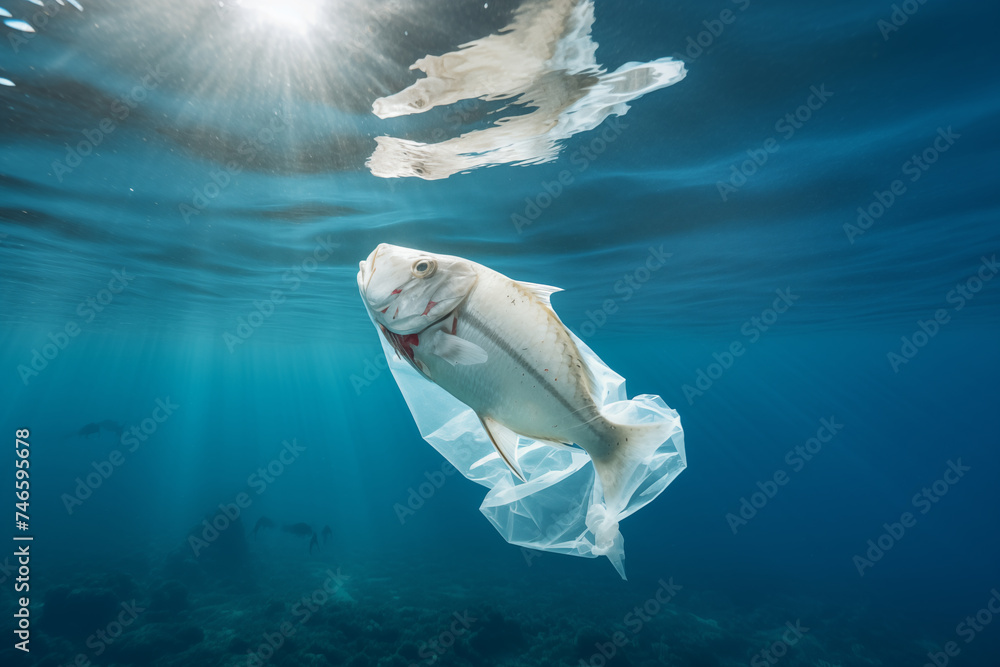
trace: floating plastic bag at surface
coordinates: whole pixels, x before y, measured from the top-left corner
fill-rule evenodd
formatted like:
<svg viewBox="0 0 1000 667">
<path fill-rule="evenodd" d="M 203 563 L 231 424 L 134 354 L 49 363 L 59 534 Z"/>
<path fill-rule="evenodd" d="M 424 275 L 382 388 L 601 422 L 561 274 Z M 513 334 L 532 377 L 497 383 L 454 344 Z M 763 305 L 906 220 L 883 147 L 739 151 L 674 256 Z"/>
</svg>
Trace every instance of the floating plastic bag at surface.
<svg viewBox="0 0 1000 667">
<path fill-rule="evenodd" d="M 663 422 L 665 440 L 643 460 L 627 484 L 627 502 L 621 510 L 608 510 L 588 454 L 581 449 L 542 443 L 521 437 L 517 456 L 528 481 L 519 483 L 493 446 L 474 411 L 456 398 L 423 376 L 397 355 L 384 336 L 379 336 L 391 370 L 423 438 L 442 454 L 462 475 L 490 489 L 479 509 L 509 543 L 530 548 L 585 557 L 607 556 L 624 579 L 624 541 L 617 523 L 657 497 L 686 466 L 682 429 L 678 415 L 657 396 L 641 395 L 627 401 L 624 379 L 605 365 L 581 340 L 569 332 L 596 379 L 595 400 L 603 413 L 617 423 Z"/>
</svg>

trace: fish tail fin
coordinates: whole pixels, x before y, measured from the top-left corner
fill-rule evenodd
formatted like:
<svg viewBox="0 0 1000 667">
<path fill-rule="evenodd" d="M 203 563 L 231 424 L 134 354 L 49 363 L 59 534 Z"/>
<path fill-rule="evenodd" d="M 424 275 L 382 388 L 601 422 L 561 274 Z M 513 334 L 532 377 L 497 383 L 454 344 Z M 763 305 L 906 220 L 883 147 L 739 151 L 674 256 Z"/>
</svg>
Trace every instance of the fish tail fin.
<svg viewBox="0 0 1000 667">
<path fill-rule="evenodd" d="M 618 424 L 607 421 L 603 446 L 595 451 L 588 448 L 598 477 L 600 481 L 608 509 L 620 512 L 625 509 L 632 495 L 641 481 L 644 469 L 643 465 L 649 458 L 671 435 L 673 426 L 662 422 L 651 422 L 635 424 Z"/>
</svg>

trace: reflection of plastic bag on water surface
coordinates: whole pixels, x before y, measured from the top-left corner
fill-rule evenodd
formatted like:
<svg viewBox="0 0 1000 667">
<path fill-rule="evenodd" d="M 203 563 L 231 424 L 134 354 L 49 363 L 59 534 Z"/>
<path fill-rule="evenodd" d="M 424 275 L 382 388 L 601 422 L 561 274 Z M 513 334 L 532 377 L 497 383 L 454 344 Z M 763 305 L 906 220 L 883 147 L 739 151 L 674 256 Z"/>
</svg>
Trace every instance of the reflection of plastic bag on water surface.
<svg viewBox="0 0 1000 667">
<path fill-rule="evenodd" d="M 607 556 L 624 579 L 624 542 L 617 523 L 656 498 L 686 466 L 682 429 L 678 415 L 657 396 L 641 395 L 627 401 L 624 379 L 605 365 L 580 339 L 570 333 L 596 380 L 594 397 L 603 414 L 619 424 L 663 423 L 664 441 L 643 459 L 628 481 L 623 497 L 628 499 L 622 511 L 608 511 L 589 456 L 582 449 L 544 444 L 520 437 L 517 458 L 528 480 L 519 482 L 493 446 L 474 411 L 400 359 L 383 336 L 379 336 L 391 370 L 424 439 L 439 451 L 464 477 L 490 488 L 480 508 L 508 543 L 530 548 L 586 557 Z"/>
</svg>

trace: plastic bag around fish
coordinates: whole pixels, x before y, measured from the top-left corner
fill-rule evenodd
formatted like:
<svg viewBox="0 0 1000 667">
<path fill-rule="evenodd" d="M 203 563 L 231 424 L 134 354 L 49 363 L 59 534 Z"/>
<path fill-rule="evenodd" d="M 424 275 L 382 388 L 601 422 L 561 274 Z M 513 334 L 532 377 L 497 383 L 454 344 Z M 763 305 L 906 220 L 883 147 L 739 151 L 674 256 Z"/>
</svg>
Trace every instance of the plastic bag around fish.
<svg viewBox="0 0 1000 667">
<path fill-rule="evenodd" d="M 582 449 L 539 442 L 520 436 L 517 458 L 528 480 L 520 483 L 496 451 L 474 411 L 400 358 L 383 336 L 379 336 L 392 373 L 423 437 L 465 477 L 490 489 L 479 508 L 508 543 L 528 548 L 586 557 L 607 556 L 624 579 L 624 542 L 618 523 L 656 498 L 686 467 L 683 433 L 678 415 L 657 395 L 642 395 L 627 400 L 624 379 L 604 364 L 584 342 L 569 332 L 596 380 L 594 397 L 603 414 L 619 424 L 662 423 L 665 440 L 645 457 L 627 482 L 624 497 L 628 499 L 621 511 L 607 509 L 591 459 Z"/>
</svg>

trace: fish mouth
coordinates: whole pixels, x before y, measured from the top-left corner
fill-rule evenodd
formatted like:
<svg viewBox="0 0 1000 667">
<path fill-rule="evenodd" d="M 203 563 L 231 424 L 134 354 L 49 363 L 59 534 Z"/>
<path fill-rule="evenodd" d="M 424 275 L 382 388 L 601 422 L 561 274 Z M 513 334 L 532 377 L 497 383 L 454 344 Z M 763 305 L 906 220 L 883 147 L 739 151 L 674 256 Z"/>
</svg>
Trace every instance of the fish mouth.
<svg viewBox="0 0 1000 667">
<path fill-rule="evenodd" d="M 375 262 L 378 254 L 385 244 L 379 244 L 372 252 L 367 259 L 359 262 L 359 275 L 358 280 L 360 289 L 363 295 L 367 293 L 368 287 L 376 269 Z"/>
<path fill-rule="evenodd" d="M 359 269 L 358 280 L 359 290 L 367 307 L 373 311 L 384 312 L 396 302 L 400 293 L 398 289 L 380 299 L 369 293 L 369 287 L 374 274 L 378 268 L 376 261 L 381 251 L 394 246 L 382 242 L 372 252 L 367 259 L 359 262 Z"/>
</svg>

